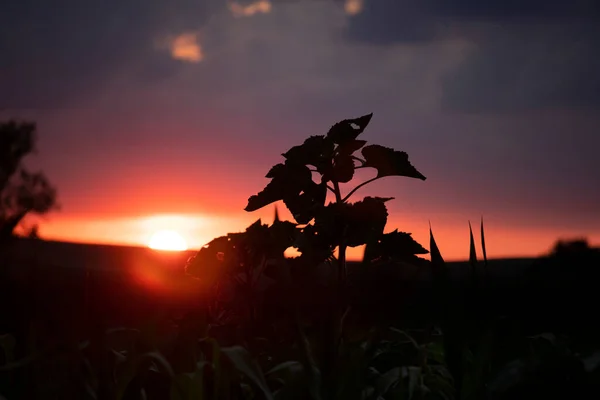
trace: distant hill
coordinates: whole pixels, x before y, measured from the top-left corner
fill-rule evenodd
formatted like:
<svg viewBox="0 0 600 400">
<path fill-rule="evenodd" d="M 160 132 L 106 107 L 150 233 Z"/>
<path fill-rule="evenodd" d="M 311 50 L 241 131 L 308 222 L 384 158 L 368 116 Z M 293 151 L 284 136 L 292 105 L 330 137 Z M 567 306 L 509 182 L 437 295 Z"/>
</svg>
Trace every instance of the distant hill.
<svg viewBox="0 0 600 400">
<path fill-rule="evenodd" d="M 144 247 L 108 245 L 73 243 L 23 238 L 15 238 L 4 246 L 3 255 L 13 262 L 19 264 L 34 264 L 48 267 L 79 268 L 91 271 L 107 271 L 124 272 L 142 266 L 167 268 L 175 273 L 183 273 L 183 269 L 187 261 L 197 251 L 185 251 L 181 252 L 159 251 Z M 491 277 L 502 278 L 519 276 L 526 270 L 534 264 L 535 258 L 524 258 L 520 259 L 509 258 L 488 260 L 488 272 Z M 447 263 L 450 270 L 450 275 L 456 279 L 460 279 L 470 272 L 470 266 L 468 261 Z M 427 271 L 423 270 L 416 275 L 427 280 Z M 356 261 L 350 264 L 358 264 Z"/>
<path fill-rule="evenodd" d="M 89 270 L 107 271 L 111 270 L 118 271 L 127 270 L 133 266 L 142 263 L 158 264 L 176 269 L 179 265 L 182 269 L 186 262 L 197 251 L 161 251 L 143 247 L 74 243 L 24 238 L 13 238 L 10 242 L 5 244 L 2 250 L 2 255 L 12 261 L 19 261 L 25 263 L 34 263 L 40 265 L 68 268 L 85 268 Z"/>
</svg>

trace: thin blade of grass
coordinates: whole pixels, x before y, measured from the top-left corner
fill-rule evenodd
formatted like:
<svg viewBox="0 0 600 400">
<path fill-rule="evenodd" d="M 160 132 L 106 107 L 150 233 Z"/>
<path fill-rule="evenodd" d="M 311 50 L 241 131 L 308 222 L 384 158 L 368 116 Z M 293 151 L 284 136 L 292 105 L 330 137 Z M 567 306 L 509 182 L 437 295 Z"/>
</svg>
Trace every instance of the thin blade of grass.
<svg viewBox="0 0 600 400">
<path fill-rule="evenodd" d="M 475 244 L 472 228 L 470 221 L 469 222 L 470 244 L 469 263 L 471 267 L 471 274 L 472 272 L 471 278 L 475 286 L 478 278 L 477 269 L 477 261 L 478 263 Z"/>
<path fill-rule="evenodd" d="M 446 301 L 442 306 L 443 316 L 441 322 L 441 329 L 443 333 L 443 348 L 444 360 L 455 383 L 455 387 L 458 400 L 460 397 L 463 378 L 463 361 L 462 357 L 464 344 L 464 337 L 461 324 L 462 320 L 460 317 L 461 307 L 452 307 L 452 302 Z M 447 299 L 447 292 L 448 288 L 440 278 L 444 278 L 446 273 L 445 263 L 433 236 L 432 229 L 430 223 L 430 247 L 431 261 L 435 279 L 437 283 L 436 290 L 441 292 L 441 299 Z"/>
<path fill-rule="evenodd" d="M 477 257 L 475 243 L 472 228 L 470 221 L 469 220 L 470 241 L 470 252 L 469 261 L 472 267 L 476 269 Z"/>
<path fill-rule="evenodd" d="M 430 254 L 432 266 L 435 270 L 443 270 L 445 266 L 445 262 L 437 245 L 432 232 L 431 224 L 429 224 L 430 230 Z"/>
<path fill-rule="evenodd" d="M 485 268 L 487 269 L 488 264 L 487 261 L 487 255 L 485 241 L 484 229 L 484 225 L 483 216 L 481 219 L 481 237 L 482 249 L 484 264 Z"/>
<path fill-rule="evenodd" d="M 446 298 L 447 293 L 448 289 L 448 274 L 445 262 L 437 245 L 432 232 L 431 223 L 430 226 L 430 253 L 432 270 L 435 290 L 442 298 Z M 447 302 L 444 307 L 448 306 Z"/>
</svg>

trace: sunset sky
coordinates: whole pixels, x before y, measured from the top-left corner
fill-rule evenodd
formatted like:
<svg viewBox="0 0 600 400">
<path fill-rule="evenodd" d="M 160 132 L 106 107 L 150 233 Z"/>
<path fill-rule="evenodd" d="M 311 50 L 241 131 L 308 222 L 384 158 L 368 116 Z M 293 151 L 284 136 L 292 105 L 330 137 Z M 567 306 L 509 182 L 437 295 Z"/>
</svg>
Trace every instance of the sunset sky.
<svg viewBox="0 0 600 400">
<path fill-rule="evenodd" d="M 558 237 L 587 236 L 592 243 L 600 244 L 600 5 L 595 0 L 488 0 L 289 0 L 229 1 L 223 0 L 10 0 L 0 5 L 0 118 L 28 118 L 38 122 L 39 154 L 26 161 L 30 167 L 43 169 L 59 191 L 60 210 L 40 221 L 43 238 L 104 243 L 145 244 L 157 229 L 175 229 L 195 248 L 224 233 L 241 230 L 259 217 L 272 218 L 273 206 L 252 214 L 243 211 L 248 197 L 264 188 L 268 168 L 282 160 L 281 154 L 310 135 L 323 134 L 337 121 L 373 112 L 374 116 L 362 139 L 408 152 L 412 163 L 429 179 L 388 178 L 358 193 L 392 196 L 388 228 L 408 231 L 428 248 L 429 220 L 445 258 L 459 259 L 468 257 L 468 220 L 477 225 L 482 215 L 486 222 L 488 252 L 490 256 L 536 255 L 547 251 Z"/>
</svg>

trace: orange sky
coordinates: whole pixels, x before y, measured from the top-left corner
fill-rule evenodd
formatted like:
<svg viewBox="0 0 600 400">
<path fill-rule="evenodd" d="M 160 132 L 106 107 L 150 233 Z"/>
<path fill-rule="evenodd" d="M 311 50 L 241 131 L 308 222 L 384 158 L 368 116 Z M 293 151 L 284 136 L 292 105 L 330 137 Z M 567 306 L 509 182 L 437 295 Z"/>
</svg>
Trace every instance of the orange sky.
<svg viewBox="0 0 600 400">
<path fill-rule="evenodd" d="M 271 221 L 273 216 L 272 206 L 255 213 L 239 213 L 223 217 L 197 214 L 161 214 L 131 217 L 105 218 L 81 218 L 55 215 L 49 218 L 42 226 L 41 233 L 44 238 L 78 242 L 137 245 L 146 245 L 154 232 L 161 230 L 173 230 L 181 234 L 188 244 L 190 249 L 197 249 L 215 237 L 231 232 L 240 231 L 261 216 L 264 222 Z M 566 229 L 557 236 L 556 231 L 523 227 L 503 227 L 500 221 L 486 220 L 486 242 L 488 257 L 495 258 L 514 256 L 534 256 L 546 253 L 558 237 L 572 238 L 580 235 L 579 231 Z M 468 221 L 455 223 L 452 218 L 441 216 L 432 220 L 434 235 L 444 257 L 448 260 L 462 260 L 468 258 L 469 246 Z M 429 249 L 428 219 L 424 216 L 396 216 L 392 215 L 388 222 L 388 231 L 400 226 L 412 233 L 414 238 Z M 481 255 L 479 233 L 479 221 L 474 214 L 472 222 L 479 253 Z M 349 257 L 353 259 L 362 257 L 362 248 L 349 249 Z M 600 243 L 600 236 L 587 237 L 594 243 Z M 289 217 L 289 213 L 280 207 L 282 217 Z"/>
<path fill-rule="evenodd" d="M 450 8 L 443 2 L 417 2 L 407 10 L 403 1 L 166 1 L 106 0 L 91 7 L 78 0 L 65 0 L 60 8 L 41 0 L 12 3 L 0 25 L 3 58 L 0 79 L 0 118 L 26 118 L 38 122 L 39 152 L 26 165 L 43 170 L 57 188 L 62 209 L 42 220 L 40 234 L 47 239 L 105 243 L 145 245 L 155 230 L 168 229 L 179 231 L 193 249 L 220 235 L 241 230 L 260 217 L 272 220 L 272 206 L 254 213 L 243 212 L 248 197 L 266 186 L 265 173 L 283 158 L 279 155 L 311 135 L 325 134 L 334 122 L 374 112 L 374 116 L 362 139 L 409 153 L 412 164 L 428 178 L 423 182 L 391 177 L 358 194 L 397 197 L 389 206 L 388 230 L 408 231 L 427 248 L 429 221 L 446 259 L 465 259 L 468 255 L 468 220 L 477 229 L 482 214 L 486 220 L 488 254 L 492 257 L 535 256 L 547 251 L 557 239 L 585 236 L 593 243 L 600 243 L 600 157 L 600 89 L 597 21 L 598 9 L 585 2 L 563 2 L 565 17 L 557 18 L 537 1 L 522 0 L 529 12 L 526 23 L 516 23 L 522 2 L 484 2 L 458 1 Z"/>
</svg>

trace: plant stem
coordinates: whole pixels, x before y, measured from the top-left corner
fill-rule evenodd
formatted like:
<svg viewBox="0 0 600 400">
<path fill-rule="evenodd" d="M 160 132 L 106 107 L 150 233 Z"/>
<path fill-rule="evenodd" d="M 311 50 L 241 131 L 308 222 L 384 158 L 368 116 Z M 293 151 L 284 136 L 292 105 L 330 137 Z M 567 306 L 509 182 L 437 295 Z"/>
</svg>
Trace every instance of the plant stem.
<svg viewBox="0 0 600 400">
<path fill-rule="evenodd" d="M 342 202 L 346 202 L 350 197 L 353 194 L 359 189 L 364 186 L 368 184 L 381 178 L 382 177 L 377 176 L 377 177 L 372 178 L 362 183 L 357 186 L 346 195 L 342 200 Z"/>
<path fill-rule="evenodd" d="M 366 161 L 356 156 L 351 156 L 352 158 L 353 159 L 361 163 L 361 167 L 363 167 L 366 162 Z"/>
<path fill-rule="evenodd" d="M 344 231 L 339 239 L 340 239 L 338 259 L 337 279 L 335 283 L 335 288 L 334 299 L 331 305 L 331 313 L 328 321 L 328 325 L 325 329 L 325 348 L 323 370 L 323 378 L 325 398 L 334 398 L 336 393 L 336 388 L 338 383 L 335 378 L 335 371 L 339 366 L 339 345 L 342 333 L 341 331 L 343 318 L 346 276 L 346 247 L 345 240 L 346 232 Z M 344 202 L 340 191 L 339 183 L 334 181 L 334 191 L 336 199 L 336 203 L 340 204 Z"/>
<path fill-rule="evenodd" d="M 345 282 L 346 274 L 346 246 L 344 238 L 341 238 L 339 247 L 338 262 L 338 283 L 340 295 Z M 337 203 L 342 203 L 346 201 L 342 197 L 340 189 L 338 182 L 334 182 L 334 185 L 336 200 Z"/>
<path fill-rule="evenodd" d="M 334 193 L 336 198 L 336 202 L 340 203 L 343 202 L 341 195 L 340 187 L 338 182 L 333 182 L 334 186 Z"/>
</svg>

